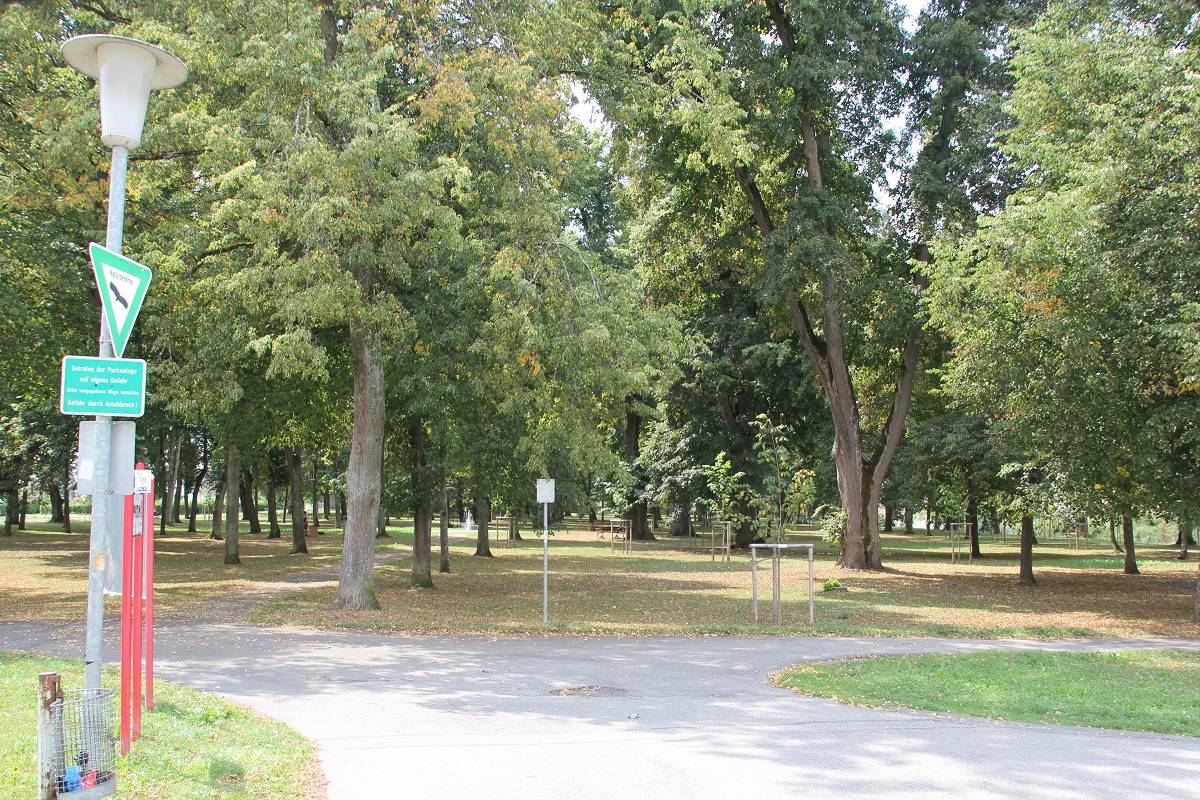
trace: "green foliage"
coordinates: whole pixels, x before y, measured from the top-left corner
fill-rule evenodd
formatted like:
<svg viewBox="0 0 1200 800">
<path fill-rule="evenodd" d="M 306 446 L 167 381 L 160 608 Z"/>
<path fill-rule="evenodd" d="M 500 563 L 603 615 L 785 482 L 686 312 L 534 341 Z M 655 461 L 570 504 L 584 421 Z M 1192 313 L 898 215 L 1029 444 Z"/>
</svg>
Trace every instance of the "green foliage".
<svg viewBox="0 0 1200 800">
<path fill-rule="evenodd" d="M 768 415 L 760 414 L 756 419 L 757 431 L 753 446 L 762 467 L 763 483 L 760 491 L 755 493 L 752 504 L 756 512 L 754 527 L 762 538 L 769 541 L 781 542 L 790 527 L 808 516 L 808 510 L 815 497 L 814 472 L 802 468 L 791 449 L 785 429 L 774 423 Z"/>
<path fill-rule="evenodd" d="M 714 519 L 739 523 L 738 500 L 746 495 L 747 488 L 744 482 L 745 474 L 739 471 L 734 472 L 732 464 L 723 451 L 716 455 L 713 464 L 704 466 L 705 479 L 709 495 L 704 501 Z"/>
<path fill-rule="evenodd" d="M 929 308 L 936 322 L 955 337 L 956 357 L 947 376 L 952 391 L 993 416 L 1012 449 L 1026 452 L 1043 475 L 1042 484 L 1091 514 L 1110 518 L 1156 507 L 1170 514 L 1195 515 L 1197 388 L 1189 377 L 1197 328 L 1191 306 L 1200 289 L 1195 272 L 1183 266 L 1196 260 L 1194 222 L 1177 211 L 1195 203 L 1195 113 L 1189 98 L 1193 92 L 1194 43 L 1177 21 L 1191 13 L 1173 2 L 1139 6 L 1054 4 L 1034 28 L 1018 35 L 1017 82 L 1009 108 L 1015 119 L 1005 147 L 1026 173 L 1025 186 L 971 238 L 942 240 L 933 269 Z"/>
</svg>

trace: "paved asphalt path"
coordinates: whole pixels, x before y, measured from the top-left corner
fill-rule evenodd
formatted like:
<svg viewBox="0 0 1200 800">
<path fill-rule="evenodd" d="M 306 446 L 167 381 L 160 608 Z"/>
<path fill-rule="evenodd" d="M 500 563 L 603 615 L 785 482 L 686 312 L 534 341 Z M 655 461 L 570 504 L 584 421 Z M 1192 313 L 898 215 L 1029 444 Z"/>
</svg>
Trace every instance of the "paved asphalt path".
<svg viewBox="0 0 1200 800">
<path fill-rule="evenodd" d="M 1200 798 L 1200 740 L 1186 737 L 1000 722 L 925 712 L 863 710 L 770 687 L 768 673 L 799 661 L 861 655 L 1012 649 L 1114 650 L 1180 647 L 1200 650 L 1200 640 L 1105 640 L 1046 642 L 792 637 L 714 638 L 416 637 L 258 627 L 237 624 L 242 610 L 235 603 L 203 615 L 165 619 L 156 638 L 156 675 L 239 702 L 291 726 L 319 744 L 330 800 L 406 797 L 483 800 L 685 800 L 752 798 Z M 0 648 L 78 656 L 82 648 L 82 624 L 0 623 Z M 115 643 L 115 620 L 110 620 L 106 638 Z"/>
</svg>

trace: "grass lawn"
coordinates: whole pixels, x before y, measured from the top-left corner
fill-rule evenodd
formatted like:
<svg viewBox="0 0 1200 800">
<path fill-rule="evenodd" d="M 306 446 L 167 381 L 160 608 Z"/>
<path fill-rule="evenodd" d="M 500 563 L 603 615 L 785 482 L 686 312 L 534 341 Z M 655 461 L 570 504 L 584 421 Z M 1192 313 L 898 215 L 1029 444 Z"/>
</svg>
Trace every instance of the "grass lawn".
<svg viewBox="0 0 1200 800">
<path fill-rule="evenodd" d="M 991 652 L 970 654 L 867 658 L 798 665 L 775 675 L 776 682 L 797 692 L 871 708 L 912 708 L 1018 721 L 1170 733 L 1200 736 L 1200 653 L 1179 651 L 1108 653 Z"/>
<path fill-rule="evenodd" d="M 635 543 L 632 554 L 621 552 L 574 520 L 552 532 L 550 626 L 541 624 L 541 542 L 531 534 L 515 547 L 493 540 L 494 559 L 474 557 L 474 535 L 454 531 L 450 574 L 434 574 L 434 590 L 410 590 L 411 559 L 406 558 L 376 569 L 377 594 L 384 610 L 369 615 L 330 611 L 335 587 L 322 584 L 257 608 L 251 622 L 414 632 L 672 634 L 815 633 L 825 635 L 929 635 L 982 637 L 1199 636 L 1200 628 L 1193 621 L 1196 563 L 1175 561 L 1176 550 L 1144 544 L 1139 549 L 1140 576 L 1123 575 L 1121 558 L 1107 553 L 1107 542 L 1093 542 L 1090 548 L 1073 549 L 1064 540 L 1044 540 L 1035 550 L 1036 588 L 1017 586 L 1017 542 L 983 542 L 983 559 L 951 565 L 947 536 L 885 534 L 883 572 L 847 572 L 835 567 L 836 550 L 808 528 L 796 540 L 816 543 L 816 626 L 807 624 L 807 566 L 805 558 L 784 559 L 782 629 L 771 624 L 769 566 L 760 575 L 761 625 L 752 623 L 748 555 L 736 551 L 731 562 L 712 560 L 706 538 Z M 338 529 L 308 540 L 310 555 L 289 556 L 290 538 L 272 540 L 241 533 L 242 565 L 222 565 L 223 543 L 170 527 L 167 536 L 156 539 L 157 602 L 164 611 L 338 561 L 343 540 Z M 85 606 L 87 537 L 35 528 L 0 542 L 0 592 L 8 599 L 0 607 L 0 620 L 82 617 Z M 391 528 L 380 549 L 410 546 L 411 528 Z M 821 593 L 820 584 L 835 576 L 847 591 Z"/>
<path fill-rule="evenodd" d="M 156 680 L 155 687 L 156 711 L 143 714 L 143 735 L 126 758 L 118 758 L 116 797 L 143 800 L 293 800 L 315 800 L 324 797 L 323 778 L 310 743 L 287 727 L 212 697 Z M 43 658 L 0 652 L 0 800 L 20 800 L 37 796 L 37 674 L 43 671 L 63 674 L 65 689 L 79 689 L 83 684 L 81 661 Z M 105 671 L 104 683 L 115 687 L 119 679 L 117 671 Z"/>
<path fill-rule="evenodd" d="M 156 600 L 163 608 L 214 594 L 236 591 L 252 582 L 267 581 L 335 562 L 341 557 L 341 535 L 308 537 L 309 554 L 289 555 L 290 535 L 274 540 L 249 535 L 246 522 L 239 540 L 241 565 L 223 565 L 223 542 L 207 538 L 207 533 L 187 533 L 184 528 L 168 527 L 166 535 L 155 539 Z M 0 593 L 6 600 L 0 607 L 0 620 L 81 618 L 85 615 L 88 550 L 88 525 L 75 522 L 75 533 L 63 534 L 57 525 L 30 523 L 27 531 L 15 531 L 13 537 L 0 537 Z M 116 610 L 120 598 L 109 598 L 110 610 Z"/>
<path fill-rule="evenodd" d="M 985 637 L 1156 636 L 1198 636 L 1200 629 L 1192 620 L 1196 575 L 1195 563 L 1174 561 L 1175 550 L 1145 546 L 1140 551 L 1141 576 L 1124 576 L 1121 559 L 1101 549 L 1075 550 L 1062 541 L 1040 544 L 1035 557 L 1036 588 L 1017 586 L 1017 544 L 984 542 L 984 557 L 971 564 L 949 564 L 949 541 L 943 536 L 885 535 L 885 572 L 847 572 L 835 567 L 836 550 L 810 531 L 801 539 L 817 543 L 816 627 L 807 626 L 807 564 L 805 558 L 785 559 L 783 573 L 783 628 L 770 624 L 770 567 L 760 572 L 760 625 L 752 623 L 748 556 L 738 553 L 731 562 L 713 561 L 708 551 L 677 539 L 635 544 L 633 553 L 611 552 L 610 543 L 576 527 L 555 532 L 550 545 L 550 626 L 541 624 L 541 543 L 534 538 L 512 547 L 495 542 L 492 559 L 474 557 L 473 542 L 452 546 L 451 574 L 434 574 L 434 590 L 409 589 L 411 562 L 406 559 L 376 570 L 376 589 L 383 611 L 366 615 L 332 611 L 333 587 L 316 588 L 266 604 L 251 614 L 251 620 L 264 623 L 419 632 L 666 634 L 816 633 L 826 635 L 935 635 Z M 835 576 L 848 591 L 821 593 L 821 582 Z"/>
</svg>

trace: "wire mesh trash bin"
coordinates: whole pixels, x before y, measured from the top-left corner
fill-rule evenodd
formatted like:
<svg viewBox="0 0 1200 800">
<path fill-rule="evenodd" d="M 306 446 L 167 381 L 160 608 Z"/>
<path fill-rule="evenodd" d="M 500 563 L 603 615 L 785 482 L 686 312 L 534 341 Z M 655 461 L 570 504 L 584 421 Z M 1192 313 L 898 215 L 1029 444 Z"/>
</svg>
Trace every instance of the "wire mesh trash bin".
<svg viewBox="0 0 1200 800">
<path fill-rule="evenodd" d="M 40 798 L 69 798 L 73 800 L 88 800 L 109 796 L 116 790 L 115 692 L 109 688 L 63 691 L 58 675 L 42 675 L 41 680 L 39 727 L 39 769 L 41 784 Z"/>
</svg>

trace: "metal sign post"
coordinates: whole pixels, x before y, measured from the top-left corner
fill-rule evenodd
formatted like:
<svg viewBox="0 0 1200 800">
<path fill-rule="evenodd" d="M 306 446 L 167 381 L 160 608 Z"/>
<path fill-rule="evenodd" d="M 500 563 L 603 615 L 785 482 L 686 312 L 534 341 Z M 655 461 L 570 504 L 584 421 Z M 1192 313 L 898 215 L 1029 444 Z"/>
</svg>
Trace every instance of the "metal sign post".
<svg viewBox="0 0 1200 800">
<path fill-rule="evenodd" d="M 158 47 L 134 39 L 104 35 L 83 35 L 73 37 L 62 44 L 62 55 L 69 65 L 98 81 L 102 142 L 112 149 L 106 240 L 107 254 L 119 257 L 122 247 L 127 174 L 130 149 L 140 146 L 150 91 L 175 87 L 187 80 L 187 67 L 176 57 Z M 95 419 L 93 508 L 90 541 L 85 657 L 85 687 L 89 690 L 100 690 L 104 603 L 103 572 L 107 543 L 119 537 L 120 509 L 113 506 L 115 499 L 110 483 L 110 453 L 114 412 L 99 409 Z M 120 312 L 107 306 L 101 316 L 98 357 L 110 359 L 118 355 L 108 321 L 111 316 L 123 329 L 126 340 L 137 314 L 127 293 L 133 285 L 102 265 L 97 270 L 101 294 L 107 305 L 124 303 Z M 132 295 L 144 296 L 150 277 L 143 276 Z M 116 288 L 106 286 L 110 278 Z"/>
<path fill-rule="evenodd" d="M 537 484 L 537 501 L 543 504 L 544 510 L 543 555 L 543 623 L 548 623 L 548 506 L 555 501 L 555 481 L 551 479 L 538 479 Z"/>
</svg>

